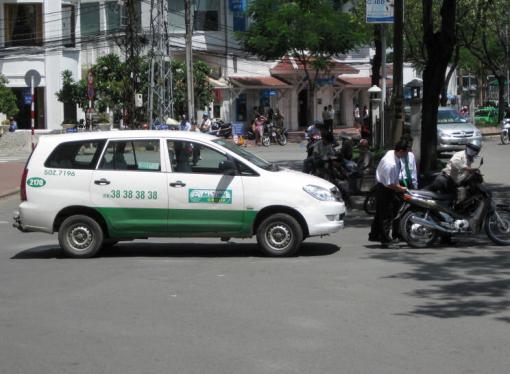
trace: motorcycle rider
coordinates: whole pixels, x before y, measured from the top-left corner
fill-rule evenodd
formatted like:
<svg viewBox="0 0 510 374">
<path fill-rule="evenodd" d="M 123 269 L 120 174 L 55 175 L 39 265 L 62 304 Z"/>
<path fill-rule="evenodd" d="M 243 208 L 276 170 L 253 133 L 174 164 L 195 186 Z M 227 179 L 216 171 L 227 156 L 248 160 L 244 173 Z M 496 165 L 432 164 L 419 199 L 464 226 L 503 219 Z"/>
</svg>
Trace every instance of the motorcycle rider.
<svg viewBox="0 0 510 374">
<path fill-rule="evenodd" d="M 458 185 L 468 176 L 471 171 L 477 169 L 471 167 L 475 158 L 479 153 L 481 149 L 481 142 L 477 140 L 478 141 L 472 141 L 466 145 L 465 150 L 457 152 L 451 157 L 446 166 L 436 178 L 433 183 L 424 189 L 441 194 L 454 194 Z"/>
</svg>

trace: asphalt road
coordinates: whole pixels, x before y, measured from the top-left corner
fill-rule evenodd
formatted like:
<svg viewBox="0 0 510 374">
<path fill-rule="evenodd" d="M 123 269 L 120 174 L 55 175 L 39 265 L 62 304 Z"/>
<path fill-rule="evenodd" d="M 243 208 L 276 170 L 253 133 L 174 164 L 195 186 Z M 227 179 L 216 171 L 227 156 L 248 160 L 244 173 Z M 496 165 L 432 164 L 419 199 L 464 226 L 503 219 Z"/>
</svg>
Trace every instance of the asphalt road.
<svg viewBox="0 0 510 374">
<path fill-rule="evenodd" d="M 510 363 L 508 331 L 510 327 L 510 249 L 493 246 L 485 237 L 461 239 L 456 246 L 417 250 L 402 245 L 399 250 L 382 250 L 367 242 L 369 218 L 360 212 L 351 213 L 345 230 L 333 236 L 307 240 L 298 257 L 280 259 L 260 257 L 253 240 L 235 240 L 233 245 L 216 240 L 152 240 L 123 243 L 93 259 L 77 260 L 64 258 L 58 248 L 55 235 L 18 233 L 8 222 L 17 203 L 17 195 L 0 201 L 0 373 L 180 373 L 247 373 L 507 373 Z M 504 198 L 510 181 L 507 170 L 510 149 L 493 142 L 484 147 L 484 174 Z M 289 160 L 303 153 L 297 145 L 255 150 L 269 159 Z"/>
</svg>

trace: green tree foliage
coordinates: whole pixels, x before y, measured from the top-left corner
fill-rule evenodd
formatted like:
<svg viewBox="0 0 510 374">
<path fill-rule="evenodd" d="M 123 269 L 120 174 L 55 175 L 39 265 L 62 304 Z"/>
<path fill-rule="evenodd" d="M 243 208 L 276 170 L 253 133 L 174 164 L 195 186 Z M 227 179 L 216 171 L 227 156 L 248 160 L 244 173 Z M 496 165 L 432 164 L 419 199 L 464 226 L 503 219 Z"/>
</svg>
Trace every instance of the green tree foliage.
<svg viewBox="0 0 510 374">
<path fill-rule="evenodd" d="M 125 106 L 125 98 L 130 86 L 126 63 L 121 61 L 119 55 L 109 54 L 98 58 L 96 63 L 90 68 L 94 76 L 94 84 L 95 90 L 94 107 L 99 113 L 103 112 L 108 108 L 120 117 Z M 75 82 L 70 71 L 66 70 L 62 74 L 62 89 L 56 93 L 58 100 L 64 103 L 77 105 L 84 110 L 88 109 L 87 86 L 86 77 Z M 202 61 L 196 60 L 194 64 L 194 89 L 197 105 L 202 106 L 208 105 L 213 99 L 213 90 L 207 78 L 211 73 L 210 67 Z M 174 113 L 185 113 L 187 102 L 186 71 L 184 61 L 172 60 L 171 65 L 173 76 L 174 100 Z M 149 68 L 148 59 L 140 57 L 139 66 L 141 80 L 139 83 L 141 92 L 146 96 L 149 87 L 148 76 Z M 138 121 L 146 121 L 146 107 L 140 108 Z"/>
<path fill-rule="evenodd" d="M 343 12 L 339 9 L 342 2 L 329 0 L 254 0 L 247 9 L 251 22 L 247 31 L 235 34 L 246 51 L 265 60 L 279 59 L 288 54 L 294 57 L 303 65 L 309 91 L 309 105 L 313 99 L 312 94 L 315 90 L 315 81 L 319 74 L 328 71 L 330 58 L 337 54 L 346 53 L 359 45 L 363 39 L 363 32 L 359 28 L 352 13 Z"/>
<path fill-rule="evenodd" d="M 7 86 L 8 80 L 4 76 L 0 74 L 0 112 L 5 114 L 8 116 L 12 116 L 18 113 L 19 109 L 17 106 L 17 102 L 16 97 L 12 90 Z"/>
<path fill-rule="evenodd" d="M 203 107 L 210 104 L 213 100 L 213 89 L 207 78 L 211 73 L 211 68 L 204 62 L 200 60 L 195 60 L 193 63 L 194 85 L 195 101 L 197 107 Z M 178 114 L 187 113 L 187 94 L 186 71 L 186 67 L 184 61 L 173 60 L 171 66 L 173 78 L 173 83 L 174 113 Z"/>
<path fill-rule="evenodd" d="M 469 50 L 471 54 L 487 72 L 495 76 L 498 83 L 499 91 L 499 119 L 500 121 L 504 113 L 505 106 L 504 97 L 505 90 L 506 72 L 509 64 L 508 57 L 510 53 L 509 48 L 509 38 L 510 12 L 507 0 L 472 0 L 471 5 L 470 17 L 459 31 L 460 38 Z"/>
</svg>

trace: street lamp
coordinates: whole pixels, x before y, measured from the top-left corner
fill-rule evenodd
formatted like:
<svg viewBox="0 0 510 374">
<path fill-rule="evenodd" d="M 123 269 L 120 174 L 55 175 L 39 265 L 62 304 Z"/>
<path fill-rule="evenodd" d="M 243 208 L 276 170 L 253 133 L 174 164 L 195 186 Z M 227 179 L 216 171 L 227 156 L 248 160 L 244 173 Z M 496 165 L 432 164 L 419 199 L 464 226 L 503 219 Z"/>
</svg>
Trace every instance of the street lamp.
<svg viewBox="0 0 510 374">
<path fill-rule="evenodd" d="M 370 96 L 370 103 L 371 111 L 370 116 L 371 120 L 371 124 L 372 146 L 379 146 L 384 144 L 384 133 L 381 128 L 377 126 L 377 122 L 380 118 L 381 94 L 382 90 L 378 86 L 374 85 L 367 90 Z"/>
<path fill-rule="evenodd" d="M 418 163 L 421 156 L 421 121 L 422 99 L 422 95 L 423 81 L 420 79 L 414 79 L 404 85 L 411 90 L 411 101 L 410 124 L 410 134 L 413 140 L 413 152 Z"/>
</svg>

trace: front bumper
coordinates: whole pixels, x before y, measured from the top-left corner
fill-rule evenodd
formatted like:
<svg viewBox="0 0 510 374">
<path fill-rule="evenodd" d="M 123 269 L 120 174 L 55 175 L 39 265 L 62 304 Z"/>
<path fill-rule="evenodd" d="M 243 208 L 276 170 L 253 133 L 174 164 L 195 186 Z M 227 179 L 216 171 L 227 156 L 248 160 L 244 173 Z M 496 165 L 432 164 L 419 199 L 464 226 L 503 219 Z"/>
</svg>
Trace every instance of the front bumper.
<svg viewBox="0 0 510 374">
<path fill-rule="evenodd" d="M 455 151 L 464 150 L 466 145 L 467 144 L 473 141 L 481 141 L 483 136 L 463 137 L 465 138 L 451 137 L 444 136 L 442 137 L 438 137 L 438 141 L 437 150 L 441 152 L 442 151 Z"/>
<path fill-rule="evenodd" d="M 322 202 L 320 209 L 308 209 L 304 214 L 308 226 L 309 236 L 321 236 L 335 233 L 344 228 L 345 206 L 343 202 Z"/>
</svg>

